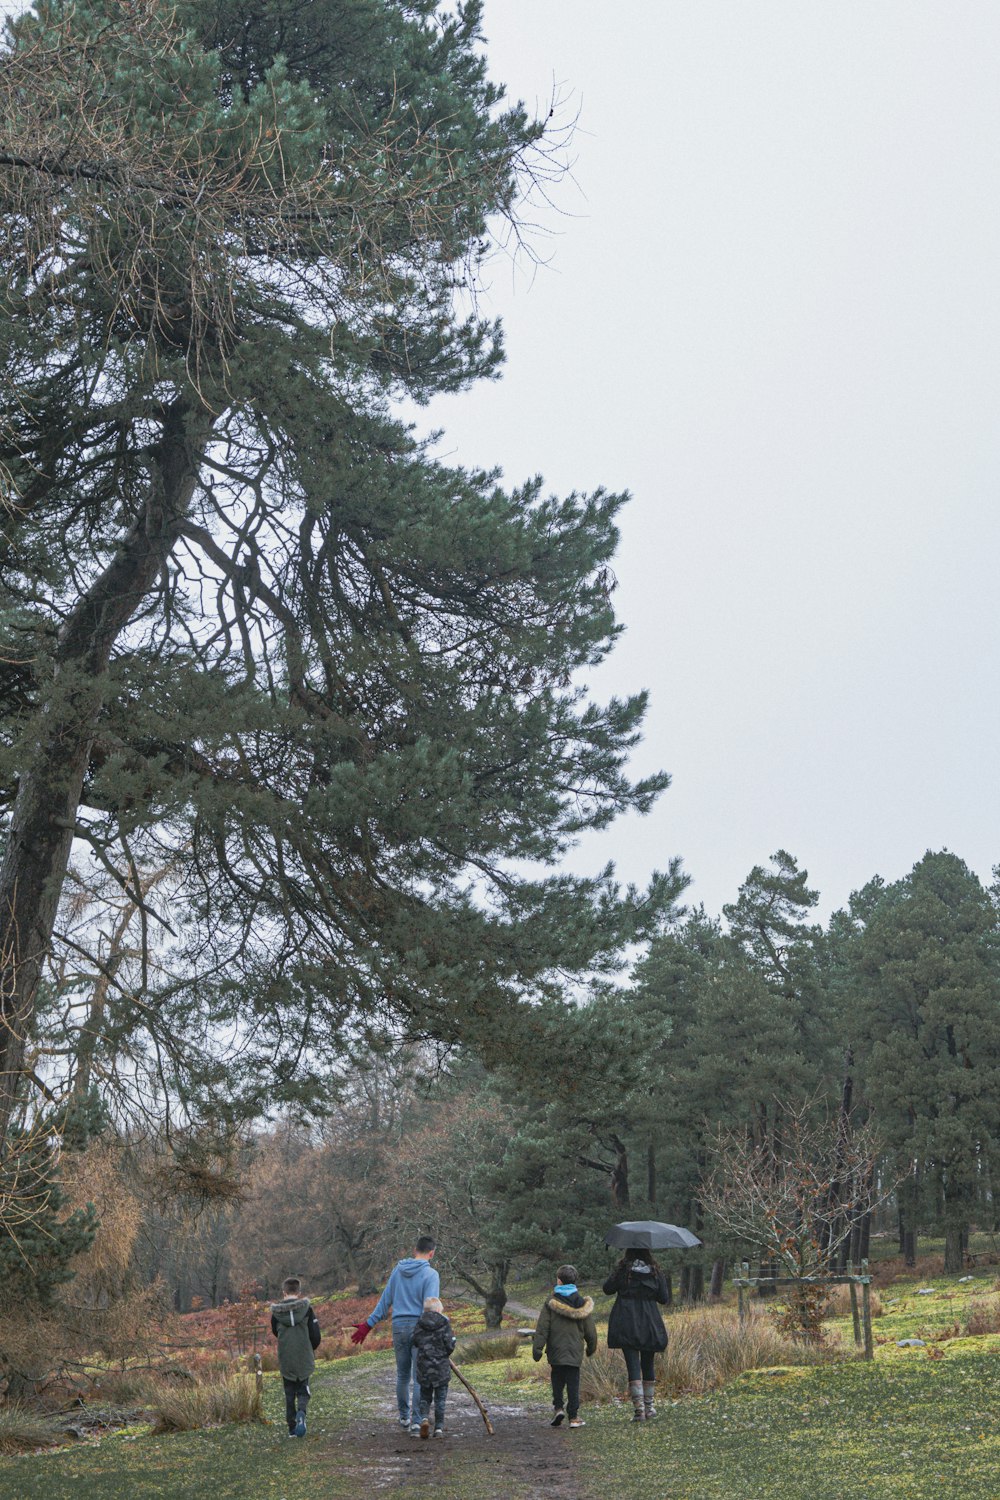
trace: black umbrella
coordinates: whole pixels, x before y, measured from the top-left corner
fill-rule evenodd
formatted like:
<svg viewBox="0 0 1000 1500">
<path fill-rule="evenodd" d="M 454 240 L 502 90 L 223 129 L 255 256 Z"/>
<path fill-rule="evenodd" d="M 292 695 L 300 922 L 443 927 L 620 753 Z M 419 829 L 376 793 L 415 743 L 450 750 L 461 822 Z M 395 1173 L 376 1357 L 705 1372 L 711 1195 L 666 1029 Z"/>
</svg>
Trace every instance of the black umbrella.
<svg viewBox="0 0 1000 1500">
<path fill-rule="evenodd" d="M 701 1240 L 690 1231 L 685 1228 L 657 1221 L 630 1221 L 614 1225 L 605 1236 L 605 1245 L 624 1249 L 631 1248 L 653 1250 L 694 1248 L 701 1245 Z"/>
</svg>

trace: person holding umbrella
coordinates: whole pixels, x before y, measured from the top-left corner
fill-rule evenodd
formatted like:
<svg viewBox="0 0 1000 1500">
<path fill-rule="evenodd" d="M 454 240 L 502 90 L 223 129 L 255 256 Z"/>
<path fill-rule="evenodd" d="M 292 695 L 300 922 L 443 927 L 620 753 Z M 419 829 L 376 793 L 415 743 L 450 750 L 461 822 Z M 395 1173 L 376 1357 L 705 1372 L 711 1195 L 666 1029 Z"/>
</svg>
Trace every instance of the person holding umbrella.
<svg viewBox="0 0 1000 1500">
<path fill-rule="evenodd" d="M 701 1242 L 688 1231 L 673 1226 L 644 1221 L 615 1226 L 606 1237 L 607 1245 L 626 1246 L 622 1260 L 602 1287 L 606 1295 L 617 1294 L 609 1319 L 607 1340 L 608 1348 L 621 1348 L 625 1360 L 633 1409 L 633 1421 L 638 1422 L 655 1418 L 655 1354 L 666 1349 L 669 1338 L 658 1305 L 668 1305 L 671 1299 L 666 1276 L 659 1270 L 649 1247 L 696 1244 Z"/>
</svg>

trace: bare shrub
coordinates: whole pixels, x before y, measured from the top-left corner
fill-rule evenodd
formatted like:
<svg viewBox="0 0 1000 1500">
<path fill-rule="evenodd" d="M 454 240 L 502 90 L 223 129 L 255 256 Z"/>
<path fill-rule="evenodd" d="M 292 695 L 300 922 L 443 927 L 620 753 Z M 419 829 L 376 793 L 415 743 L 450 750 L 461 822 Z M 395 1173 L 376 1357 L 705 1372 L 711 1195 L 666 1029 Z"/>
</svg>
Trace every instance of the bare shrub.
<svg viewBox="0 0 1000 1500">
<path fill-rule="evenodd" d="M 972 1300 L 966 1322 L 966 1332 L 968 1336 L 978 1336 L 1000 1332 L 1000 1303 L 994 1301 Z"/>
<path fill-rule="evenodd" d="M 264 1421 L 262 1394 L 258 1392 L 254 1377 L 245 1374 L 227 1377 L 211 1383 L 186 1385 L 164 1392 L 158 1396 L 152 1410 L 154 1432 L 189 1431 L 215 1424 L 244 1424 Z"/>
<path fill-rule="evenodd" d="M 522 1342 L 521 1337 L 515 1334 L 498 1337 L 486 1337 L 474 1338 L 463 1341 L 456 1350 L 455 1358 L 457 1363 L 480 1363 L 490 1361 L 510 1360 L 516 1357 Z"/>
<path fill-rule="evenodd" d="M 62 1434 L 53 1423 L 16 1403 L 0 1406 L 0 1454 L 14 1454 L 32 1451 L 39 1448 L 58 1444 L 62 1439 Z"/>
</svg>

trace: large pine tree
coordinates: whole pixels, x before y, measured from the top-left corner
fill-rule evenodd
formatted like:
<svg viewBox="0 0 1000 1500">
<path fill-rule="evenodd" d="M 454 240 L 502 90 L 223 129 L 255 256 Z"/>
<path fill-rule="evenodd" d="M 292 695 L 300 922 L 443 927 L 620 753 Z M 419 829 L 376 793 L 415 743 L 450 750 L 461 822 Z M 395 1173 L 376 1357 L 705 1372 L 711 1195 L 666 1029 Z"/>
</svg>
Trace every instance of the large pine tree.
<svg viewBox="0 0 1000 1500">
<path fill-rule="evenodd" d="M 539 482 L 506 491 L 495 475 L 444 466 L 392 412 L 397 396 L 421 401 L 497 371 L 500 329 L 461 307 L 498 219 L 509 219 L 545 155 L 544 131 L 487 79 L 476 2 L 450 9 L 426 0 L 187 0 L 175 9 L 150 0 L 41 0 L 11 28 L 0 62 L 0 474 L 6 487 L 1 555 L 0 782 L 7 836 L 0 878 L 0 1132 L 13 1106 L 73 849 L 130 893 L 144 928 L 138 980 L 110 988 L 102 1012 L 110 1048 L 143 1029 L 166 1092 L 235 1091 L 249 1110 L 271 1089 L 292 1088 L 306 1045 L 331 1045 L 366 1022 L 402 1021 L 411 1033 L 496 1047 L 521 995 L 557 987 L 560 974 L 600 966 L 655 921 L 670 882 L 622 894 L 609 871 L 589 880 L 551 872 L 578 832 L 650 803 L 666 778 L 630 783 L 623 767 L 643 716 L 643 696 L 597 705 L 580 682 L 616 638 L 608 574 L 621 495 L 546 496 Z M 196 1073 L 218 1033 L 241 1038 L 242 1073 Z M 159 903 L 142 891 L 167 868 Z M 155 930 L 163 935 L 158 963 L 146 962 Z"/>
</svg>

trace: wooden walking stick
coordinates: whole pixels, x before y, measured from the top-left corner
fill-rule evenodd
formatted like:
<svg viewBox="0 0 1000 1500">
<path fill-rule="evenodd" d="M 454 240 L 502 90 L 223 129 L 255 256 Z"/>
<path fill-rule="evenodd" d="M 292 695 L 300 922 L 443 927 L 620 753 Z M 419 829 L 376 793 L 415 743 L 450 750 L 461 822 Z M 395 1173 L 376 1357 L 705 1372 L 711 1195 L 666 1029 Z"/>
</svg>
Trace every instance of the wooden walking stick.
<svg viewBox="0 0 1000 1500">
<path fill-rule="evenodd" d="M 471 1395 L 483 1418 L 487 1431 L 490 1436 L 494 1435 L 494 1430 L 485 1406 L 476 1392 L 453 1361 L 449 1359 L 449 1364 L 451 1369 Z"/>
</svg>

